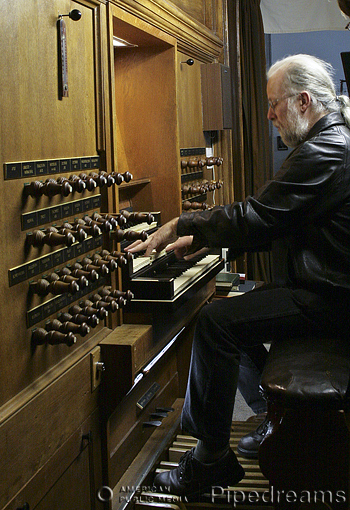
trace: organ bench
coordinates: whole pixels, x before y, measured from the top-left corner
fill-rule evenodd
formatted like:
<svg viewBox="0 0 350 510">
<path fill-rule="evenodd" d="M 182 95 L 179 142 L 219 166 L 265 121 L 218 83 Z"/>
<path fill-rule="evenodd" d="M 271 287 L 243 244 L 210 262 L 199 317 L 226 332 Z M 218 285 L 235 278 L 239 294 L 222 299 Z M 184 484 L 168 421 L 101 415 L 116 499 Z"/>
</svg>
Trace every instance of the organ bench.
<svg viewBox="0 0 350 510">
<path fill-rule="evenodd" d="M 324 338 L 287 339 L 272 345 L 261 381 L 261 390 L 268 403 L 269 430 L 259 449 L 259 461 L 262 472 L 269 479 L 271 494 L 274 494 L 274 509 L 349 509 L 350 442 L 349 433 L 349 415 L 350 403 L 348 391 L 350 368 L 350 346 L 347 338 L 327 337 Z"/>
</svg>

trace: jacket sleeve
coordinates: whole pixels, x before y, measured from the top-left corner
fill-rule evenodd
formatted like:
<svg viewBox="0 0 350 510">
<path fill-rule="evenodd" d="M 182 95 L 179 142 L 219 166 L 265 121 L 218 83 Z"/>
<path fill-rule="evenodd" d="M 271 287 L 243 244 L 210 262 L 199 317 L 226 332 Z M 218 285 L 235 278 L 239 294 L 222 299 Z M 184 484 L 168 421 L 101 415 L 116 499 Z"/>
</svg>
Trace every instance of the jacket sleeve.
<svg viewBox="0 0 350 510">
<path fill-rule="evenodd" d="M 349 172 L 346 167 L 347 149 L 340 132 L 320 139 L 316 137 L 298 147 L 290 154 L 273 180 L 260 189 L 255 196 L 251 196 L 242 202 L 235 202 L 229 205 L 215 207 L 211 210 L 184 214 L 180 217 L 177 231 L 180 236 L 193 234 L 196 245 L 215 247 L 233 247 L 235 252 L 257 250 L 274 240 L 297 231 L 301 226 L 311 222 L 322 221 L 322 217 L 349 196 L 350 183 L 344 181 L 349 180 Z"/>
</svg>

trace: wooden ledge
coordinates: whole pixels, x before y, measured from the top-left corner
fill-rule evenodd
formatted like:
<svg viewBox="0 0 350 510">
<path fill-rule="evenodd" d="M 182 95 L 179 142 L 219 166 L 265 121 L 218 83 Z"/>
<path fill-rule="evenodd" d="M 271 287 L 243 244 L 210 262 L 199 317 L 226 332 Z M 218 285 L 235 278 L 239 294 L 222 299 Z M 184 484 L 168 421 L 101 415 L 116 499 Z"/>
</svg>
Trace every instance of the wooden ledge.
<svg viewBox="0 0 350 510">
<path fill-rule="evenodd" d="M 177 42 L 178 49 L 187 54 L 197 58 L 203 62 L 210 63 L 219 57 L 223 48 L 223 41 L 205 26 L 193 18 L 173 4 L 164 0 L 113 0 L 111 2 L 123 10 L 152 25 L 175 38 Z"/>
</svg>

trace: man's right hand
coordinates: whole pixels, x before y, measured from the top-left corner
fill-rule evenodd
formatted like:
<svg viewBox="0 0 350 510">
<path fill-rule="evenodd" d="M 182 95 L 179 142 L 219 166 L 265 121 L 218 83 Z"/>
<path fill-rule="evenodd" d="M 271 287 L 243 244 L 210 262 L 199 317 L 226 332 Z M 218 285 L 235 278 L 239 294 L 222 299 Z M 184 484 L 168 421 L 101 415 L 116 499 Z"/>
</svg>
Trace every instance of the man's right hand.
<svg viewBox="0 0 350 510">
<path fill-rule="evenodd" d="M 157 231 L 153 233 L 143 242 L 139 240 L 134 242 L 125 249 L 127 251 L 133 253 L 141 251 L 146 250 L 145 256 L 149 256 L 153 250 L 159 252 L 166 248 L 167 245 L 176 241 L 178 237 L 176 231 L 177 233 L 177 228 L 178 218 L 174 218 L 167 223 L 162 226 Z"/>
</svg>

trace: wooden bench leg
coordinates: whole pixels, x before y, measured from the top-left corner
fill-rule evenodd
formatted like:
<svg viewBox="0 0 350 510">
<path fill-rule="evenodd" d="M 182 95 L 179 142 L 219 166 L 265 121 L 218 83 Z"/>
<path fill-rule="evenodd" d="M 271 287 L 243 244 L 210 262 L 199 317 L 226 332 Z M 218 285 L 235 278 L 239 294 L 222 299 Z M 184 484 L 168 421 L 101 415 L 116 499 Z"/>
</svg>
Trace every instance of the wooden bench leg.
<svg viewBox="0 0 350 510">
<path fill-rule="evenodd" d="M 268 415 L 271 419 L 271 427 L 265 439 L 261 445 L 259 453 L 259 461 L 262 472 L 268 479 L 270 483 L 270 489 L 275 509 L 307 509 L 315 508 L 349 510 L 349 430 L 347 424 L 347 416 L 343 411 L 300 408 L 296 409 L 285 409 L 277 404 L 269 404 Z"/>
</svg>

